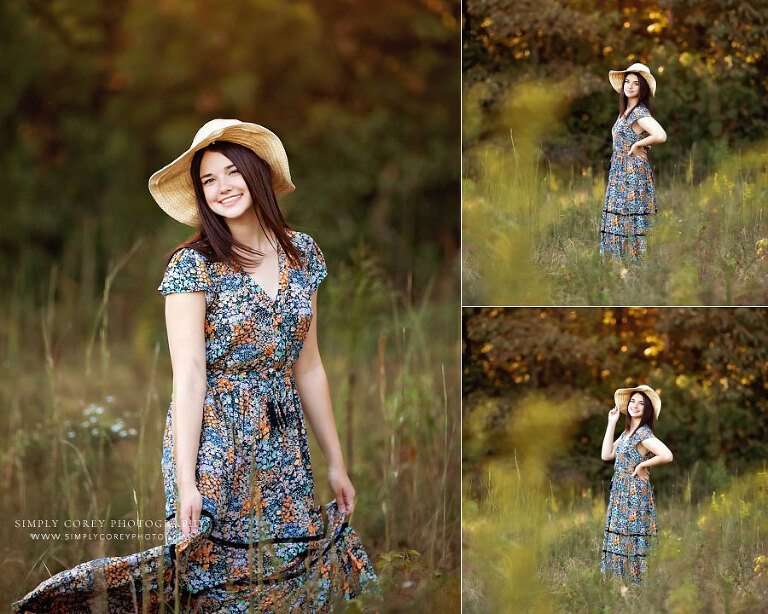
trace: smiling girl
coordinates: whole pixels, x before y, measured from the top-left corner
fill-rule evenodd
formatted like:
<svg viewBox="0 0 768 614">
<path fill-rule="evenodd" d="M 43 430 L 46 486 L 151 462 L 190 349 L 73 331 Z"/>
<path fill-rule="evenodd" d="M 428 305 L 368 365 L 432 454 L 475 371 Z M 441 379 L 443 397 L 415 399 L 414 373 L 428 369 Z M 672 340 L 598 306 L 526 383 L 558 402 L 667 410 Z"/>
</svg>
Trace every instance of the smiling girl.
<svg viewBox="0 0 768 614">
<path fill-rule="evenodd" d="M 657 527 L 656 507 L 649 469 L 653 466 L 672 462 L 674 456 L 664 443 L 654 436 L 654 423 L 660 414 L 661 400 L 655 390 L 644 384 L 635 388 L 617 389 L 614 394 L 615 407 L 609 412 L 607 428 L 602 446 L 601 457 L 604 461 L 615 460 L 613 476 L 604 532 L 601 569 L 604 577 L 619 576 L 636 584 L 640 582 L 646 570 L 646 559 L 649 549 L 656 539 Z M 614 431 L 620 413 L 626 413 L 626 426 L 620 436 L 613 442 Z"/>
<path fill-rule="evenodd" d="M 172 395 L 166 416 L 161 465 L 165 488 L 166 544 L 128 556 L 92 560 L 53 576 L 13 606 L 16 613 L 94 611 L 158 613 L 164 611 L 219 613 L 329 612 L 336 601 L 378 591 L 374 569 L 348 519 L 354 508 L 355 492 L 345 468 L 317 339 L 317 291 L 327 272 L 322 252 L 310 235 L 292 230 L 283 218 L 276 199 L 294 189 L 282 143 L 274 133 L 256 124 L 218 119 L 204 124 L 185 153 L 150 177 L 149 190 L 161 208 L 173 218 L 198 230 L 171 254 L 159 290 L 165 298 L 165 316 L 173 375 Z M 305 417 L 328 462 L 328 482 L 336 500 L 321 506 L 316 505 Z"/>
<path fill-rule="evenodd" d="M 666 141 L 666 133 L 650 113 L 650 97 L 655 95 L 656 81 L 647 66 L 637 63 L 622 71 L 609 71 L 609 79 L 612 86 L 619 94 L 619 115 L 612 129 L 613 151 L 608 179 L 601 226 L 600 245 L 601 254 L 637 261 L 647 248 L 647 232 L 651 224 L 651 217 L 657 213 L 654 180 L 645 148 Z"/>
</svg>

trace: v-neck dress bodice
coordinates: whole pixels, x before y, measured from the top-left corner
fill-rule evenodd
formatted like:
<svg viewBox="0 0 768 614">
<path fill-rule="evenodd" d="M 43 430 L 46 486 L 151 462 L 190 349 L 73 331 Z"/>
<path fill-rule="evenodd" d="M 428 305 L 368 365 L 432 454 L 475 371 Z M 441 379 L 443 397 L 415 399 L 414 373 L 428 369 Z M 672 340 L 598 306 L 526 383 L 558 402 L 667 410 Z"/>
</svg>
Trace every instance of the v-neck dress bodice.
<svg viewBox="0 0 768 614">
<path fill-rule="evenodd" d="M 602 254 L 637 261 L 647 249 L 647 233 L 651 226 L 651 221 L 657 212 L 654 179 L 649 161 L 629 153 L 633 144 L 649 135 L 646 131 L 636 134 L 631 127 L 636 120 L 652 116 L 645 105 L 640 104 L 633 108 L 627 117 L 619 116 L 612 129 L 613 149 L 602 216 L 600 239 L 600 250 Z"/>
<path fill-rule="evenodd" d="M 203 502 L 198 532 L 183 539 L 175 514 L 178 496 L 173 435 L 173 398 L 168 406 L 163 444 L 162 465 L 166 502 L 165 545 L 125 557 L 112 557 L 88 562 L 55 575 L 14 605 L 14 612 L 87 612 L 93 603 L 102 603 L 108 612 L 138 611 L 156 613 L 165 605 L 167 611 L 222 613 L 294 611 L 328 612 L 337 596 L 354 597 L 363 592 L 377 591 L 376 574 L 358 537 L 334 502 L 321 506 L 315 505 L 314 486 L 306 428 L 300 399 L 292 373 L 313 318 L 311 297 L 327 274 L 323 254 L 312 238 L 301 232 L 289 231 L 290 238 L 301 254 L 301 265 L 293 265 L 279 247 L 279 289 L 273 301 L 248 274 L 224 263 L 210 261 L 189 246 L 178 251 L 171 257 L 158 290 L 164 295 L 177 292 L 205 292 L 206 307 L 204 329 L 207 388 L 202 410 L 202 421 L 195 480 Z M 187 601 L 175 603 L 178 587 Z"/>
<path fill-rule="evenodd" d="M 292 266 L 284 254 L 282 247 L 278 247 L 279 279 L 277 295 L 272 299 L 249 274 L 226 263 L 210 261 L 191 247 L 184 248 L 175 253 L 168 265 L 165 276 L 158 290 L 164 294 L 175 292 L 204 291 L 206 299 L 205 335 L 206 369 L 209 377 L 221 373 L 249 372 L 263 374 L 272 371 L 289 371 L 301 352 L 304 340 L 312 319 L 311 297 L 327 273 L 322 255 L 313 240 L 305 234 L 293 232 L 293 240 L 305 258 L 306 268 Z"/>
</svg>

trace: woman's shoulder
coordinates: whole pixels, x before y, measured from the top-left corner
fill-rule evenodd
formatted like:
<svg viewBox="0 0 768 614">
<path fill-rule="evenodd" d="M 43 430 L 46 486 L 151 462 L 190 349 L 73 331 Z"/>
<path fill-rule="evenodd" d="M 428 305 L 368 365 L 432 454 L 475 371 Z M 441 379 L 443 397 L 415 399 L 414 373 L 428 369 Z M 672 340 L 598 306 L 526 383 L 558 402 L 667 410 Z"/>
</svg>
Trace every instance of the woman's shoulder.
<svg viewBox="0 0 768 614">
<path fill-rule="evenodd" d="M 314 258 L 322 258 L 322 253 L 317 243 L 309 234 L 296 230 L 290 229 L 287 232 L 292 243 L 307 260 L 311 260 Z"/>
<path fill-rule="evenodd" d="M 296 230 L 289 230 L 288 233 L 291 241 L 302 254 L 304 267 L 306 268 L 309 288 L 311 293 L 314 293 L 320 283 L 327 275 L 327 268 L 325 262 L 324 256 L 318 245 L 310 235 Z"/>
<path fill-rule="evenodd" d="M 180 292 L 197 291 L 211 288 L 212 278 L 207 265 L 208 259 L 201 253 L 192 247 L 184 246 L 175 251 L 168 261 L 163 279 L 158 289 L 163 295 L 173 292 Z"/>
<path fill-rule="evenodd" d="M 636 430 L 635 436 L 641 441 L 648 438 L 655 437 L 653 430 L 647 425 L 643 425 Z"/>
<path fill-rule="evenodd" d="M 630 114 L 630 118 L 631 117 L 636 120 L 639 119 L 652 116 L 650 110 L 644 103 L 640 103 L 635 107 Z"/>
<path fill-rule="evenodd" d="M 172 254 L 168 261 L 168 267 L 193 268 L 204 267 L 209 261 L 207 257 L 200 251 L 188 245 L 177 248 Z"/>
<path fill-rule="evenodd" d="M 289 237 L 296 247 L 304 251 L 308 248 L 316 246 L 315 240 L 308 234 L 294 229 L 289 229 L 287 232 Z"/>
</svg>

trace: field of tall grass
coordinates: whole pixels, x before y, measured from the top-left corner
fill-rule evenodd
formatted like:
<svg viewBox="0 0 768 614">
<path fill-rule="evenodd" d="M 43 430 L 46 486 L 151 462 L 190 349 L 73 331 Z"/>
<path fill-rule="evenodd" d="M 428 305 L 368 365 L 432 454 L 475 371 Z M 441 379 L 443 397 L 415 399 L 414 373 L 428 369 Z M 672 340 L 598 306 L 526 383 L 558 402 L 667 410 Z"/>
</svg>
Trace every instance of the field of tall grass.
<svg viewBox="0 0 768 614">
<path fill-rule="evenodd" d="M 601 214 L 604 204 L 608 159 L 603 172 L 587 168 L 556 168 L 550 165 L 540 146 L 547 136 L 557 132 L 564 109 L 559 88 L 529 85 L 518 88 L 498 120 L 494 138 L 478 139 L 478 144 L 466 152 L 463 185 L 463 305 L 727 305 L 768 303 L 768 221 L 765 208 L 768 197 L 768 144 L 724 155 L 713 168 L 703 168 L 694 151 L 670 168 L 658 169 L 653 160 L 653 147 L 648 155 L 655 177 L 658 209 L 645 258 L 637 264 L 602 258 L 599 252 Z M 470 96 L 465 102 L 465 127 L 479 122 L 477 105 Z"/>
<path fill-rule="evenodd" d="M 693 468 L 680 468 L 679 473 L 688 477 L 671 489 L 657 490 L 659 541 L 649 557 L 645 581 L 637 588 L 624 587 L 618 579 L 603 582 L 599 567 L 609 481 L 602 488 L 553 482 L 546 465 L 567 443 L 566 407 L 535 397 L 523 403 L 507 431 L 495 436 L 508 438 L 508 454 L 479 466 L 465 467 L 463 517 L 463 609 L 469 614 L 504 612 L 562 612 L 585 613 L 631 612 L 644 613 L 759 613 L 768 611 L 768 466 L 742 476 L 720 476 L 718 488 L 706 493 L 696 486 L 700 481 L 692 478 Z"/>
<path fill-rule="evenodd" d="M 183 237 L 159 236 L 141 241 L 110 263 L 101 279 L 86 240 L 71 249 L 41 282 L 34 272 L 42 268 L 21 257 L 12 282 L 1 298 L 2 353 L 0 447 L 2 573 L 0 577 L 0 601 L 5 608 L 50 575 L 88 560 L 137 552 L 164 543 L 161 539 L 37 541 L 16 521 L 42 519 L 164 520 L 164 495 L 161 471 L 162 434 L 171 391 L 171 367 L 165 334 L 163 298 L 156 290 L 164 269 L 163 254 Z M 457 611 L 459 602 L 460 513 L 458 317 L 454 285 L 415 299 L 394 288 L 371 254 L 360 248 L 343 267 L 329 263 L 329 276 L 319 291 L 319 339 L 347 465 L 358 494 L 352 522 L 378 572 L 383 594 L 382 611 Z M 331 501 L 324 458 L 310 434 L 317 503 Z"/>
</svg>

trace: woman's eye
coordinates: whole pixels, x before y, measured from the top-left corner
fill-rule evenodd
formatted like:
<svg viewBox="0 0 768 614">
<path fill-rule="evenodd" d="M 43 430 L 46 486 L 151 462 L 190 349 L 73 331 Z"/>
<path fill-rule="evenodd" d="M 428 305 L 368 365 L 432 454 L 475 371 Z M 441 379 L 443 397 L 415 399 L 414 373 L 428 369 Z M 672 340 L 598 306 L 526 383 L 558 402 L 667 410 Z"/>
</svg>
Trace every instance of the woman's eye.
<svg viewBox="0 0 768 614">
<path fill-rule="evenodd" d="M 236 169 L 234 169 L 229 173 L 232 174 L 238 173 L 240 172 Z"/>
<path fill-rule="evenodd" d="M 204 180 L 203 180 L 202 184 L 205 185 L 206 185 L 210 184 L 213 180 L 212 178 L 208 178 Z"/>
</svg>

